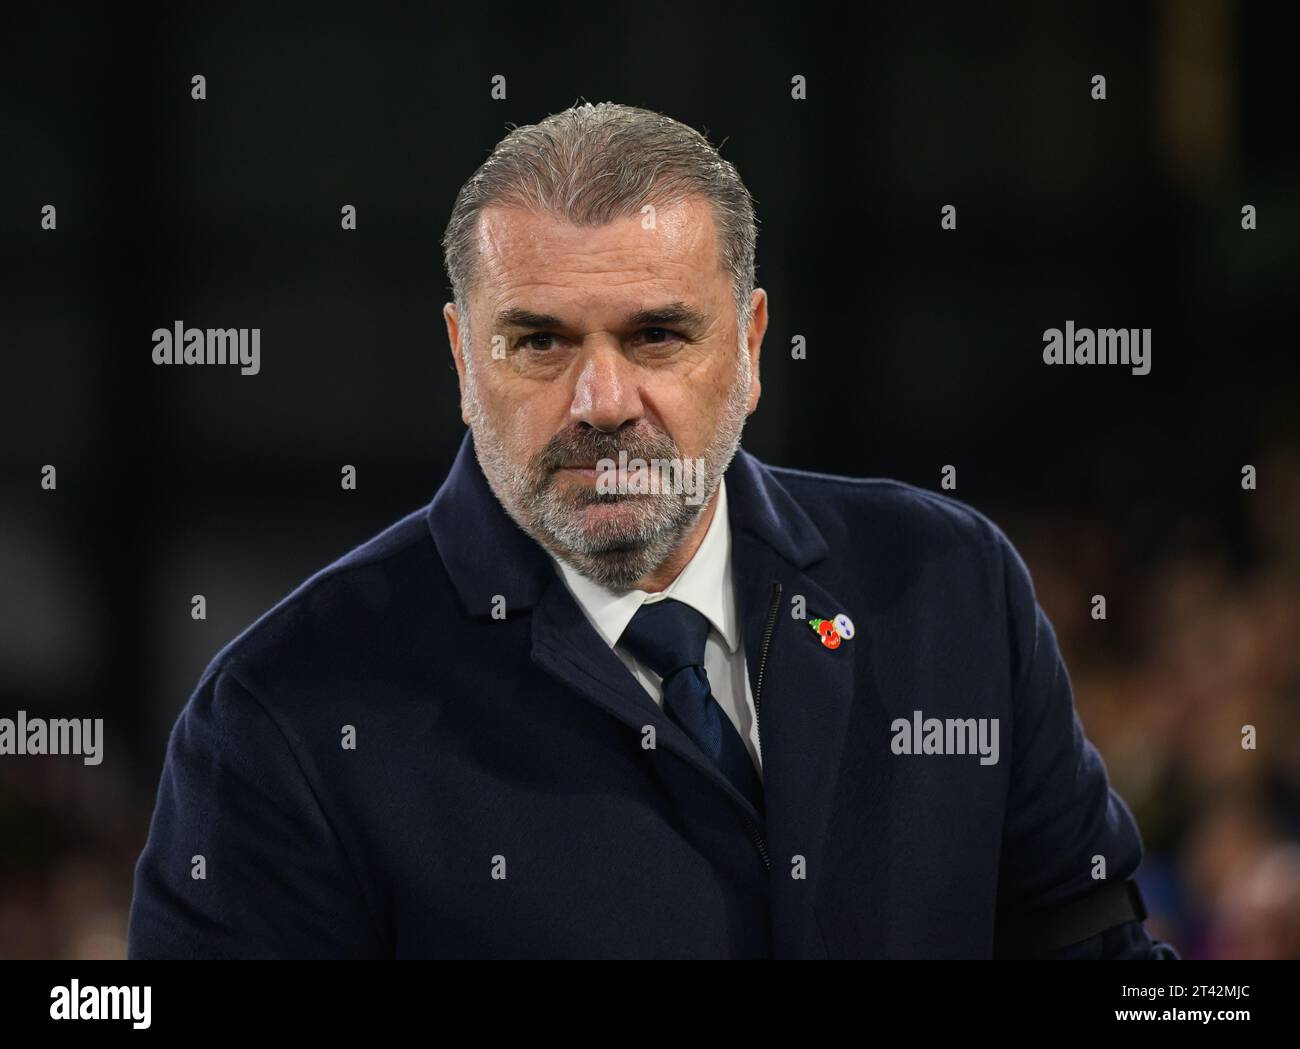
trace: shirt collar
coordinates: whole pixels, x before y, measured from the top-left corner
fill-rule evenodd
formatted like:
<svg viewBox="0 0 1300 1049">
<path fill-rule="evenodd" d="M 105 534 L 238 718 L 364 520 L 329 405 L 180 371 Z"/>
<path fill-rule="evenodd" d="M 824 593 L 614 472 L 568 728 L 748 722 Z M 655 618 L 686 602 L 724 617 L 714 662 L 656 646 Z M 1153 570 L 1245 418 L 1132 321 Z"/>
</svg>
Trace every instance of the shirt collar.
<svg viewBox="0 0 1300 1049">
<path fill-rule="evenodd" d="M 729 651 L 734 654 L 739 644 L 739 632 L 732 577 L 731 540 L 727 503 L 725 476 L 718 485 L 712 519 L 698 550 L 674 581 L 661 592 L 652 594 L 638 589 L 614 591 L 592 581 L 547 551 L 571 592 L 597 631 L 611 647 L 615 645 L 629 622 L 644 603 L 672 598 L 687 604 L 705 616 L 723 639 Z"/>
</svg>

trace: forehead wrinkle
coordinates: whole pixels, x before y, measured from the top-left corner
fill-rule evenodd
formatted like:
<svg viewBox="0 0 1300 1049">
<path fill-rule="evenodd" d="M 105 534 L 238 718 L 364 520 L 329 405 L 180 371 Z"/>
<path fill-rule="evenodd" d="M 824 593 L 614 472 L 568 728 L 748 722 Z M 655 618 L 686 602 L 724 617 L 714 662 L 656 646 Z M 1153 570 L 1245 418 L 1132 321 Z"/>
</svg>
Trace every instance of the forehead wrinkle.
<svg viewBox="0 0 1300 1049">
<path fill-rule="evenodd" d="M 647 298 L 698 298 L 699 281 L 695 280 L 700 243 L 713 240 L 711 223 L 694 221 L 699 210 L 684 208 L 670 211 L 656 232 L 670 232 L 669 236 L 648 246 L 643 239 L 635 238 L 635 243 L 590 244 L 591 237 L 575 235 L 586 228 L 542 213 L 507 209 L 486 212 L 480 225 L 489 297 L 497 306 L 516 305 L 540 313 L 557 312 L 549 303 L 509 301 L 528 291 L 581 293 L 594 276 L 599 278 L 598 292 L 613 292 L 635 287 Z M 554 253 L 564 260 L 558 267 L 554 258 L 546 258 L 547 241 L 558 231 L 563 231 L 559 239 L 566 241 Z M 712 309 L 712 294 L 699 300 L 702 308 Z M 510 211 L 519 211 L 523 221 L 511 222 Z M 577 280 L 556 276 L 560 267 Z M 724 280 L 726 276 L 718 266 L 710 272 Z M 567 308 L 585 308 L 584 302 L 573 302 Z M 636 222 L 635 216 L 616 221 Z M 636 232 L 628 227 L 623 234 Z"/>
<path fill-rule="evenodd" d="M 515 251 L 509 256 L 498 252 L 493 258 L 499 268 L 504 269 L 514 262 L 517 268 L 527 269 L 531 264 L 550 272 L 565 270 L 580 273 L 636 274 L 641 273 L 650 275 L 672 269 L 684 270 L 691 268 L 692 260 L 690 252 L 656 253 L 622 245 L 603 247 L 574 246 L 547 253 L 542 251 Z"/>
<path fill-rule="evenodd" d="M 503 255 L 501 238 L 517 239 L 523 244 L 534 246 L 547 238 L 579 243 L 581 247 L 560 249 L 585 254 L 638 250 L 621 244 L 597 247 L 590 244 L 592 236 L 619 226 L 622 232 L 648 232 L 668 235 L 659 242 L 667 245 L 670 255 L 693 256 L 702 237 L 711 235 L 714 224 L 711 211 L 706 207 L 678 202 L 663 209 L 654 230 L 642 230 L 637 215 L 625 216 L 600 225 L 577 224 L 547 213 L 517 207 L 489 206 L 482 214 L 480 224 L 481 239 L 499 256 Z"/>
<path fill-rule="evenodd" d="M 534 293 L 552 291 L 562 293 L 573 300 L 563 305 L 580 308 L 601 293 L 636 288 L 637 299 L 674 301 L 700 297 L 686 294 L 687 290 L 696 290 L 693 285 L 686 289 L 676 289 L 673 285 L 674 279 L 663 275 L 635 274 L 622 279 L 602 281 L 599 287 L 581 286 L 575 287 L 572 283 L 546 278 L 531 279 L 524 277 L 499 283 L 494 290 L 497 310 L 510 306 L 518 306 L 538 313 L 557 312 L 554 304 L 546 302 L 518 301 Z M 701 310 L 709 308 L 709 297 L 699 298 Z M 625 311 L 630 313 L 640 306 L 632 306 Z"/>
</svg>

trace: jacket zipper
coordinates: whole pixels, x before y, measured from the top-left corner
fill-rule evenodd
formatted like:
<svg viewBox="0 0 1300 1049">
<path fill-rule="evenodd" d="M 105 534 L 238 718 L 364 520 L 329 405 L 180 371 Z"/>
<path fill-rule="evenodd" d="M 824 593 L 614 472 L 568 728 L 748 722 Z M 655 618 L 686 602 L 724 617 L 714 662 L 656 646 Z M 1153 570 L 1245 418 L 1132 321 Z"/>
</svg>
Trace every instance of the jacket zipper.
<svg viewBox="0 0 1300 1049">
<path fill-rule="evenodd" d="M 761 728 L 761 697 L 768 652 L 777 616 L 782 589 L 781 582 L 774 582 L 766 627 L 762 640 L 760 660 L 756 681 L 754 700 L 755 706 L 756 740 L 760 761 L 762 760 Z M 765 840 L 763 835 L 757 824 L 746 817 L 752 839 L 759 852 L 765 868 L 770 871 L 771 865 Z"/>
</svg>

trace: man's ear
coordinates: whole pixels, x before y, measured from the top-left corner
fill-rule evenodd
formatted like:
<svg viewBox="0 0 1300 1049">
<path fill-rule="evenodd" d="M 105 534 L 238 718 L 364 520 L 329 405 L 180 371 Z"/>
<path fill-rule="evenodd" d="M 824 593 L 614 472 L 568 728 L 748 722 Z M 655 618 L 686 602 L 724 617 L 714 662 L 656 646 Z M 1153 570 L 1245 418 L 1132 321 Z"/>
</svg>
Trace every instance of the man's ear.
<svg viewBox="0 0 1300 1049">
<path fill-rule="evenodd" d="M 469 423 L 465 410 L 465 364 L 462 352 L 460 322 L 457 308 L 454 302 L 449 302 L 444 305 L 443 313 L 451 349 L 458 376 L 462 419 L 468 427 Z"/>
<path fill-rule="evenodd" d="M 747 414 L 752 414 L 756 409 L 761 393 L 760 368 L 760 360 L 762 341 L 768 325 L 767 296 L 763 288 L 755 288 L 751 296 L 749 326 L 746 339 L 751 371 L 751 386 Z"/>
</svg>

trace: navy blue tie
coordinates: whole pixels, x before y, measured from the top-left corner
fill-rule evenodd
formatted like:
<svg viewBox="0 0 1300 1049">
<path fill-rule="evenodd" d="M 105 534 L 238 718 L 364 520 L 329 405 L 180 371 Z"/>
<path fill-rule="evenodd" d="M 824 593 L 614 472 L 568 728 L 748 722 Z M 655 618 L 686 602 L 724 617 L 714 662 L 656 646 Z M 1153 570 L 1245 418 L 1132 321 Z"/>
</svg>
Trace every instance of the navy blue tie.
<svg viewBox="0 0 1300 1049">
<path fill-rule="evenodd" d="M 762 813 L 762 786 L 756 768 L 737 729 L 712 695 L 703 660 L 709 625 L 707 618 L 690 606 L 671 598 L 642 605 L 623 632 L 618 643 L 662 678 L 664 709 L 737 788 Z"/>
</svg>

